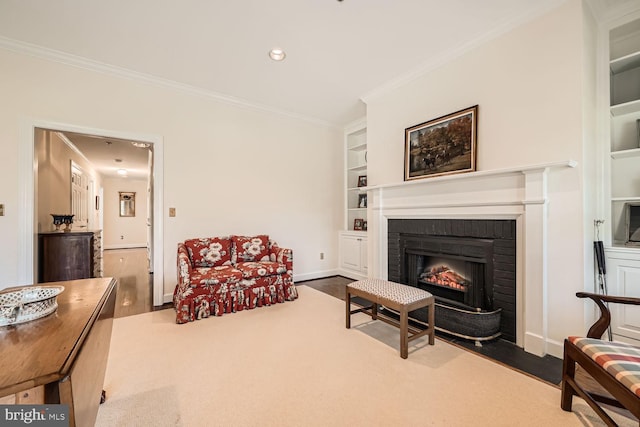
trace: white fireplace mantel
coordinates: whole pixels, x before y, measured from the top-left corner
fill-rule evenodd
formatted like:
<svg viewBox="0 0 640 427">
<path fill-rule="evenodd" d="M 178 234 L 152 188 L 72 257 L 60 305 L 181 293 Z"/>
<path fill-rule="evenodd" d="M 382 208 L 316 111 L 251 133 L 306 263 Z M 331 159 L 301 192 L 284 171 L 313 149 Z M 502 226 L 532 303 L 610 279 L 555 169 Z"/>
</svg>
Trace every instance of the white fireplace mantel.
<svg viewBox="0 0 640 427">
<path fill-rule="evenodd" d="M 528 352 L 541 356 L 547 354 L 547 232 L 548 172 L 553 169 L 575 168 L 578 162 L 571 160 L 549 163 L 434 177 L 406 182 L 368 186 L 368 223 L 370 242 L 369 259 L 370 273 L 373 277 L 388 278 L 388 219 L 416 219 L 452 218 L 465 219 L 516 219 L 517 274 L 516 279 L 516 322 L 517 326 L 516 343 Z"/>
</svg>

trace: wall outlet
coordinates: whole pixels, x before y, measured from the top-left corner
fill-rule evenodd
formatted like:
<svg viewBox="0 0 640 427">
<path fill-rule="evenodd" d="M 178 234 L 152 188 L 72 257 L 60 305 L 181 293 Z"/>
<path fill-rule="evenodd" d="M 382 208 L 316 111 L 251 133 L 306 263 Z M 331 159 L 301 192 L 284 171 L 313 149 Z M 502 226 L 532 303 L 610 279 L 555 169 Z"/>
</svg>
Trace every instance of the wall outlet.
<svg viewBox="0 0 640 427">
<path fill-rule="evenodd" d="M 322 251 L 320 254 L 320 260 L 324 260 L 324 254 Z"/>
<path fill-rule="evenodd" d="M 122 236 L 121 234 L 120 239 L 123 240 L 124 238 L 123 234 Z"/>
<path fill-rule="evenodd" d="M 175 217 L 176 215 L 176 209 L 174 208 L 169 208 L 169 217 Z"/>
<path fill-rule="evenodd" d="M 0 204 L 0 216 L 4 216 L 4 204 Z"/>
</svg>

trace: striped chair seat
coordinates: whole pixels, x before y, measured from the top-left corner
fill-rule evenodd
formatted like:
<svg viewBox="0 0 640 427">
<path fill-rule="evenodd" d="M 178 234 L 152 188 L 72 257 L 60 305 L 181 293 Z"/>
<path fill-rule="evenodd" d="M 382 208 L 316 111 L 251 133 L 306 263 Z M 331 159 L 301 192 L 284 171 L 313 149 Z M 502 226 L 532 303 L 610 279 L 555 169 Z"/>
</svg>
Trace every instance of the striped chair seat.
<svg viewBox="0 0 640 427">
<path fill-rule="evenodd" d="M 630 389 L 635 395 L 640 397 L 640 348 L 634 346 L 629 344 L 618 342 L 611 342 L 593 338 L 575 337 L 568 337 L 569 341 L 592 359 L 606 371 L 622 384 Z"/>
</svg>

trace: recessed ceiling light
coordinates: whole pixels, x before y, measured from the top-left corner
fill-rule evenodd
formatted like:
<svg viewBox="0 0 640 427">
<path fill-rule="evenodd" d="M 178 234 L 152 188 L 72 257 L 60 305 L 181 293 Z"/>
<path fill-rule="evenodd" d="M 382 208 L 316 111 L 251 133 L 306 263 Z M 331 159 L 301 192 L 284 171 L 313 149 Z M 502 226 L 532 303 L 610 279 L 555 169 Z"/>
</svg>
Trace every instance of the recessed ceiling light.
<svg viewBox="0 0 640 427">
<path fill-rule="evenodd" d="M 286 54 L 283 49 L 277 48 L 273 49 L 269 51 L 269 56 L 272 60 L 277 61 L 281 61 L 285 59 L 286 55 Z"/>
<path fill-rule="evenodd" d="M 125 169 L 118 169 L 117 172 L 118 175 L 122 176 L 126 176 L 127 174 L 127 170 Z"/>
</svg>

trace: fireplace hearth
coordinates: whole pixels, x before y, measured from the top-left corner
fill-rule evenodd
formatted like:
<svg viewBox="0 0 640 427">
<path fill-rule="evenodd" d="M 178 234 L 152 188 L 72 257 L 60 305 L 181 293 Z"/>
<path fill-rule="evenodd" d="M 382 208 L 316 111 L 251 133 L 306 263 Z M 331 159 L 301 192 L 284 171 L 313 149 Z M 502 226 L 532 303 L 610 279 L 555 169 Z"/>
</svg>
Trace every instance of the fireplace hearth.
<svg viewBox="0 0 640 427">
<path fill-rule="evenodd" d="M 516 261 L 515 246 L 515 221 L 508 220 L 408 219 L 389 220 L 388 228 L 389 280 L 421 288 L 430 292 L 436 297 L 436 329 L 461 337 L 476 340 L 477 343 L 500 336 L 508 341 L 515 342 L 515 267 Z M 424 316 L 417 312 L 412 315 L 419 320 Z"/>
</svg>

